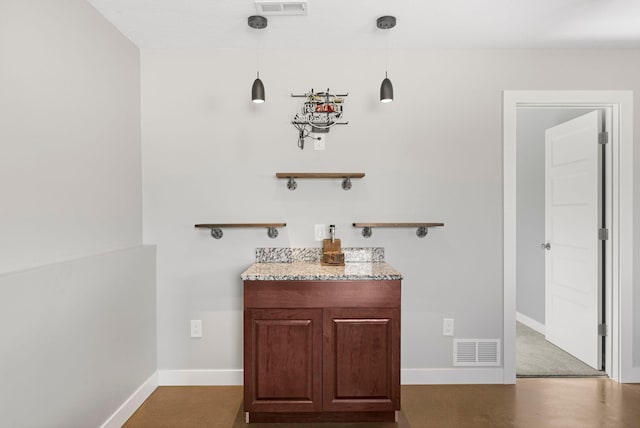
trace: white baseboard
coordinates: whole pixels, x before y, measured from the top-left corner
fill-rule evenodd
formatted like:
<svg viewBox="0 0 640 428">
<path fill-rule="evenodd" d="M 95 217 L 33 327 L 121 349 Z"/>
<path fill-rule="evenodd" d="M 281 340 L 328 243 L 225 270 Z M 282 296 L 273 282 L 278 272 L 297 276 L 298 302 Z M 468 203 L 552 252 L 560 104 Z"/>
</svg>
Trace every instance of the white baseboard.
<svg viewBox="0 0 640 428">
<path fill-rule="evenodd" d="M 545 325 L 519 312 L 516 312 L 516 320 L 543 335 L 545 334 Z"/>
<path fill-rule="evenodd" d="M 159 378 L 157 370 L 113 413 L 101 426 L 101 428 L 120 428 L 153 392 L 157 387 Z"/>
<path fill-rule="evenodd" d="M 414 369 L 401 369 L 401 384 L 500 384 L 504 383 L 502 368 L 467 368 L 445 369 Z M 198 386 L 243 385 L 243 369 L 231 369 L 229 370 L 159 370 L 159 386 Z"/>
<path fill-rule="evenodd" d="M 622 377 L 623 378 L 619 381 L 622 383 L 640 383 L 640 367 L 636 366 L 623 370 Z"/>
<path fill-rule="evenodd" d="M 457 368 L 453 369 L 443 368 L 430 369 L 426 368 L 414 368 L 412 369 L 401 369 L 401 384 L 405 385 L 422 384 L 504 384 L 504 379 L 503 368 Z"/>
<path fill-rule="evenodd" d="M 224 385 L 243 385 L 243 369 L 228 369 L 226 370 L 159 370 L 159 385 L 164 386 L 181 386 Z"/>
</svg>

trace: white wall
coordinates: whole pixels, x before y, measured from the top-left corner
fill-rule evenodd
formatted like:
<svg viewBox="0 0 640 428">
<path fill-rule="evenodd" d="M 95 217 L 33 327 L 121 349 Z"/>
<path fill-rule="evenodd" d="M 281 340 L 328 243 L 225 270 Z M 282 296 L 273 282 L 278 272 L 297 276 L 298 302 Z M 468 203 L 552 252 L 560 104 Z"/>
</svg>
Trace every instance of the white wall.
<svg viewBox="0 0 640 428">
<path fill-rule="evenodd" d="M 0 193 L 2 197 L 0 229 L 0 273 L 136 245 L 141 242 L 140 114 L 139 51 L 84 0 L 0 1 L 0 139 L 2 150 L 0 158 Z"/>
<path fill-rule="evenodd" d="M 544 160 L 545 148 L 545 130 L 556 125 L 587 113 L 589 110 L 567 109 L 530 109 L 524 108 L 517 111 L 517 238 L 516 307 L 518 312 L 544 325 L 545 321 L 545 275 L 544 252 L 539 245 L 545 241 L 545 220 L 544 216 L 545 202 Z"/>
<path fill-rule="evenodd" d="M 155 276 L 155 249 L 142 245 L 139 51 L 83 0 L 0 1 L 0 338 L 0 427 L 87 427 L 100 425 L 156 371 Z"/>
<path fill-rule="evenodd" d="M 255 75 L 255 51 L 142 51 L 144 242 L 158 244 L 158 301 L 159 367 L 163 369 L 241 369 L 241 273 L 252 261 L 255 246 L 317 246 L 312 233 L 314 223 L 335 223 L 343 245 L 385 246 L 388 261 L 403 272 L 402 368 L 452 368 L 452 342 L 441 335 L 442 317 L 455 317 L 457 338 L 501 338 L 502 332 L 502 91 L 506 89 L 635 89 L 637 104 L 640 87 L 635 71 L 640 67 L 640 50 L 469 50 L 392 52 L 388 74 L 394 84 L 396 101 L 382 106 L 377 99 L 385 66 L 382 54 L 371 51 L 262 51 L 260 73 L 266 87 L 267 103 L 257 106 L 250 104 L 250 87 Z M 290 123 L 301 102 L 288 94 L 328 88 L 334 91 L 349 91 L 344 116 L 351 124 L 331 130 L 324 152 L 296 148 L 296 132 Z M 301 181 L 293 193 L 275 175 L 276 171 L 364 171 L 367 175 L 348 192 L 341 190 L 339 181 Z M 261 230 L 227 230 L 222 240 L 212 240 L 205 230 L 193 230 L 196 222 L 286 221 L 288 225 L 274 241 Z M 426 239 L 418 239 L 411 229 L 375 229 L 372 239 L 364 239 L 351 223 L 355 221 L 414 221 L 444 221 L 445 228 L 432 230 Z M 188 319 L 204 319 L 204 339 L 195 340 L 188 337 Z M 636 342 L 640 344 L 640 329 L 636 330 Z"/>
</svg>

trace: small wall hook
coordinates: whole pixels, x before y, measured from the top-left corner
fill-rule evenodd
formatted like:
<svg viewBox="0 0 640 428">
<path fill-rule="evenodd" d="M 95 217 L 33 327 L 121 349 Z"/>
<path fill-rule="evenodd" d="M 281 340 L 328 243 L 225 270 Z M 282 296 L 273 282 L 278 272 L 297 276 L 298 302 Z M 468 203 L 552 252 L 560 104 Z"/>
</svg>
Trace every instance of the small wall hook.
<svg viewBox="0 0 640 428">
<path fill-rule="evenodd" d="M 212 237 L 216 239 L 220 239 L 223 237 L 223 233 L 222 229 L 218 228 L 211 228 L 211 233 Z"/>
<path fill-rule="evenodd" d="M 274 227 L 268 227 L 268 236 L 273 239 L 277 237 L 278 235 L 278 230 Z"/>
<path fill-rule="evenodd" d="M 372 228 L 370 227 L 364 227 L 362 231 L 362 233 L 363 237 L 368 238 L 370 238 L 372 235 Z"/>
</svg>

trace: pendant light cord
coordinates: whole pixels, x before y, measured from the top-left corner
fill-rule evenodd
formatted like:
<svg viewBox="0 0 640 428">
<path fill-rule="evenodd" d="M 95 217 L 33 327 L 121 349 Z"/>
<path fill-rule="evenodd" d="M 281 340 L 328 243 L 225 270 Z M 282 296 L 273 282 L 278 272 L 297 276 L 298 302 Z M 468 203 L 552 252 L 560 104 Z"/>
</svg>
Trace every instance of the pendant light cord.
<svg viewBox="0 0 640 428">
<path fill-rule="evenodd" d="M 256 68 L 258 76 L 259 77 L 260 59 L 260 37 L 258 37 L 257 46 L 256 64 Z"/>
<path fill-rule="evenodd" d="M 389 48 L 390 44 L 389 42 L 389 38 L 387 35 L 386 46 L 386 56 L 385 73 L 385 77 L 387 77 L 387 74 L 389 62 Z"/>
</svg>

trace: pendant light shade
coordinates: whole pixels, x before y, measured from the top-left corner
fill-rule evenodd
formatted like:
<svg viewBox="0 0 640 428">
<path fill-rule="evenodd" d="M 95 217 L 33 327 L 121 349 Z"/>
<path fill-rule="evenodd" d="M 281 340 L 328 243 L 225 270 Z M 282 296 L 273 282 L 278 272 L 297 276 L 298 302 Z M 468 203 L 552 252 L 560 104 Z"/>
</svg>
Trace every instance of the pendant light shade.
<svg viewBox="0 0 640 428">
<path fill-rule="evenodd" d="M 265 103 L 265 91 L 263 83 L 259 77 L 259 71 L 257 77 L 254 81 L 251 89 L 252 101 L 254 103 Z"/>
<path fill-rule="evenodd" d="M 385 71 L 385 77 L 381 84 L 380 91 L 380 101 L 384 103 L 393 102 L 393 88 L 392 84 L 390 80 L 387 76 L 387 74 Z"/>
</svg>

